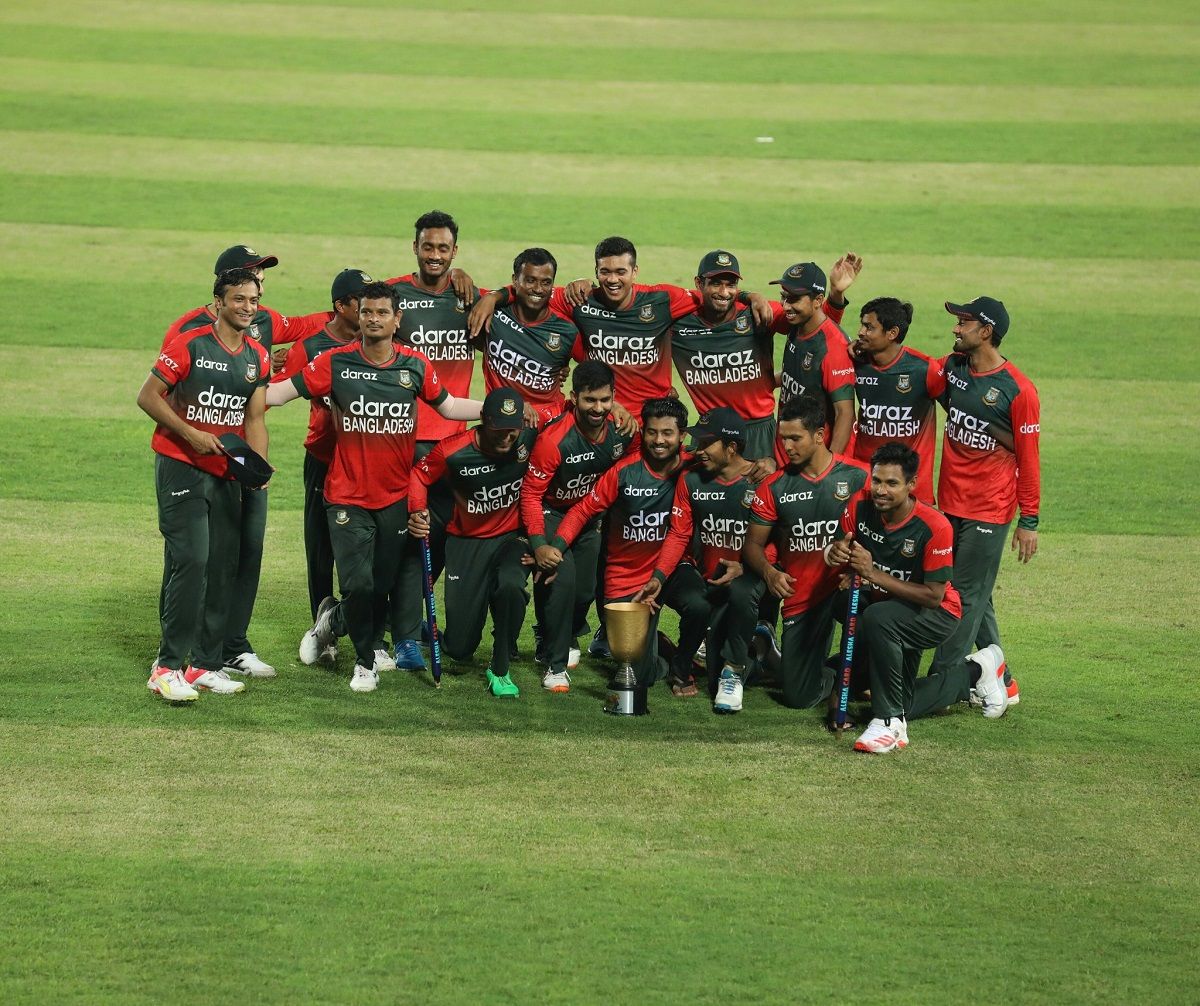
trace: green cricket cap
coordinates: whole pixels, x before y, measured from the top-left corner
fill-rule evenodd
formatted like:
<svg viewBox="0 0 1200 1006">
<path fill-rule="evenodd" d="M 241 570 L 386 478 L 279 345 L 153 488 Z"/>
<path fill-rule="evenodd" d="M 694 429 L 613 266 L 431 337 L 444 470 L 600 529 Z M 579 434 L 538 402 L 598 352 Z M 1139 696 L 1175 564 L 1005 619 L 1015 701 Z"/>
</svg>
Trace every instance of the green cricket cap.
<svg viewBox="0 0 1200 1006">
<path fill-rule="evenodd" d="M 217 258 L 214 269 L 214 275 L 219 275 L 230 270 L 240 268 L 257 268 L 267 269 L 278 265 L 278 258 L 274 256 L 263 256 L 246 245 L 236 245 L 225 250 Z"/>
<path fill-rule="evenodd" d="M 963 304 L 945 302 L 945 310 L 963 320 L 968 318 L 981 321 L 992 326 L 995 337 L 999 340 L 1006 335 L 1010 322 L 1008 313 L 1003 303 L 997 299 L 985 296 L 980 296 Z"/>
<path fill-rule="evenodd" d="M 827 282 L 826 276 L 822 269 L 813 262 L 794 263 L 784 271 L 780 279 L 770 281 L 770 285 L 779 285 L 789 293 L 806 294 L 826 294 Z"/>
<path fill-rule="evenodd" d="M 718 249 L 707 253 L 700 261 L 696 275 L 702 278 L 707 278 L 719 275 L 732 275 L 741 280 L 740 266 L 736 256 L 726 251 Z"/>
</svg>

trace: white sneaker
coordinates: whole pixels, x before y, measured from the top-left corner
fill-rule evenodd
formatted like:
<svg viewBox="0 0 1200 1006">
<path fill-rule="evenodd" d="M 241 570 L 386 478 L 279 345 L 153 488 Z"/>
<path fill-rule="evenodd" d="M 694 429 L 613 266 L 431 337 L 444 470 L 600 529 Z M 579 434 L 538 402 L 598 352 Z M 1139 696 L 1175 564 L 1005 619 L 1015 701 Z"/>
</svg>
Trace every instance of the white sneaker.
<svg viewBox="0 0 1200 1006">
<path fill-rule="evenodd" d="M 741 677 L 728 664 L 722 671 L 719 681 L 717 695 L 714 701 L 714 712 L 723 714 L 741 712 L 743 705 L 743 685 Z"/>
<path fill-rule="evenodd" d="M 233 694 L 243 691 L 245 687 L 245 682 L 232 680 L 224 670 L 213 671 L 209 670 L 204 672 L 191 683 L 193 688 L 211 691 L 216 694 Z"/>
<path fill-rule="evenodd" d="M 577 668 L 580 662 L 581 656 L 581 651 L 579 647 L 571 646 L 568 651 L 567 666 L 567 670 L 573 670 Z"/>
<path fill-rule="evenodd" d="M 327 647 L 336 642 L 331 623 L 333 610 L 338 602 L 332 597 L 327 597 L 320 604 L 314 625 L 303 636 L 299 646 L 299 657 L 302 663 L 308 666 L 316 664 Z"/>
<path fill-rule="evenodd" d="M 693 657 L 693 663 L 697 668 L 706 669 L 706 641 L 702 641 L 699 646 Z"/>
<path fill-rule="evenodd" d="M 908 746 L 908 740 L 906 720 L 902 717 L 893 717 L 889 719 L 873 718 L 865 730 L 855 741 L 854 750 L 874 754 L 888 753 Z"/>
<path fill-rule="evenodd" d="M 224 661 L 224 667 L 226 671 L 258 678 L 270 678 L 276 676 L 276 671 L 274 667 L 261 660 L 253 651 L 247 651 Z"/>
<path fill-rule="evenodd" d="M 1005 713 L 1009 703 L 1007 688 L 1003 680 L 1004 667 L 1005 663 L 1003 653 L 998 645 L 993 644 L 985 648 L 968 655 L 966 659 L 975 662 L 981 669 L 980 677 L 975 686 L 975 693 L 980 702 L 985 718 L 1001 718 Z"/>
<path fill-rule="evenodd" d="M 350 687 L 354 692 L 370 692 L 375 690 L 378 683 L 378 673 L 373 667 L 367 668 L 360 664 L 356 664 L 354 669 Z"/>
<path fill-rule="evenodd" d="M 397 666 L 394 659 L 386 649 L 376 649 L 374 652 L 374 669 L 376 673 L 396 670 Z"/>
<path fill-rule="evenodd" d="M 193 701 L 198 698 L 198 691 L 187 683 L 182 670 L 171 670 L 155 667 L 156 673 L 152 675 L 147 683 L 147 687 L 169 702 Z"/>
<path fill-rule="evenodd" d="M 553 672 L 547 671 L 543 676 L 543 688 L 548 691 L 554 693 L 565 693 L 569 692 L 570 684 L 570 678 L 569 673 L 565 671 L 559 672 Z"/>
</svg>

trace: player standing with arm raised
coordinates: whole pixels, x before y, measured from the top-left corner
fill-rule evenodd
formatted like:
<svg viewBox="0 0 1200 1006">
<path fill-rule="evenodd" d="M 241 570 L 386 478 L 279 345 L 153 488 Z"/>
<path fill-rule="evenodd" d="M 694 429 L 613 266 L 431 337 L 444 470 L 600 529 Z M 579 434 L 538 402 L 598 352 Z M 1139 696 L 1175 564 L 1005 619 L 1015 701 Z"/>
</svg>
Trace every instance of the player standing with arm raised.
<svg viewBox="0 0 1200 1006">
<path fill-rule="evenodd" d="M 1019 700 L 1019 691 L 1003 659 L 992 594 L 1012 518 L 1021 510 L 1011 543 L 1021 563 L 1028 563 L 1037 551 L 1040 498 L 1040 404 L 1036 387 L 998 349 L 1009 328 L 1009 314 L 1000 300 L 980 296 L 966 304 L 946 303 L 946 310 L 956 317 L 954 352 L 940 361 L 941 401 L 946 413 L 938 491 L 939 503 L 954 529 L 954 582 L 962 597 L 963 616 L 955 632 L 936 651 L 929 673 L 953 671 L 970 651 L 995 646 L 1000 653 L 1010 705 Z"/>
<path fill-rule="evenodd" d="M 229 463 L 217 438 L 226 432 L 243 436 L 252 449 L 266 458 L 267 434 L 263 417 L 270 364 L 265 348 L 246 334 L 258 309 L 261 286 L 253 271 L 235 269 L 219 275 L 212 294 L 218 308 L 215 322 L 169 337 L 137 397 L 138 406 L 157 423 L 151 444 L 156 454 L 155 478 L 160 527 L 165 543 L 163 587 L 160 602 L 161 642 L 148 687 L 169 701 L 195 700 L 198 687 L 221 695 L 242 691 L 244 684 L 230 680 L 224 669 L 223 651 L 236 572 L 242 514 L 242 486 L 228 474 Z"/>
<path fill-rule="evenodd" d="M 452 397 L 441 385 L 436 371 L 424 354 L 393 341 L 398 319 L 394 289 L 383 283 L 369 283 L 359 293 L 360 341 L 320 354 L 290 381 L 274 384 L 268 389 L 268 405 L 279 406 L 297 398 L 329 397 L 337 443 L 324 488 L 330 534 L 343 598 L 339 603 L 331 597 L 321 603 L 315 623 L 300 642 L 300 659 L 311 666 L 339 635 L 350 635 L 357 658 L 350 686 L 356 692 L 372 692 L 378 684 L 375 649 L 389 620 L 395 625 L 399 605 L 413 593 L 421 597 L 420 582 L 412 569 L 406 580 L 400 558 L 407 543 L 408 495 L 416 429 L 416 404 L 419 397 L 449 419 L 464 420 L 478 416 L 480 402 Z"/>
</svg>

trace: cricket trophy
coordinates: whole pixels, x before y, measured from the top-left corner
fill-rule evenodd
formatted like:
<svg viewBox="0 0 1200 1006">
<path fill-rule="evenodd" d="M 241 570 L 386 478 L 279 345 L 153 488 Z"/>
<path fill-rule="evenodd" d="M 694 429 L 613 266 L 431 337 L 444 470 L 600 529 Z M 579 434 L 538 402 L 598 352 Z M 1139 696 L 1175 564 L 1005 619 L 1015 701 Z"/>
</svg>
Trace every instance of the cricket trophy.
<svg viewBox="0 0 1200 1006">
<path fill-rule="evenodd" d="M 618 602 L 605 604 L 607 638 L 612 655 L 623 664 L 609 683 L 604 712 L 616 715 L 644 715 L 648 713 L 646 685 L 638 683 L 631 663 L 641 658 L 646 648 L 651 611 L 649 605 L 639 602 Z"/>
</svg>

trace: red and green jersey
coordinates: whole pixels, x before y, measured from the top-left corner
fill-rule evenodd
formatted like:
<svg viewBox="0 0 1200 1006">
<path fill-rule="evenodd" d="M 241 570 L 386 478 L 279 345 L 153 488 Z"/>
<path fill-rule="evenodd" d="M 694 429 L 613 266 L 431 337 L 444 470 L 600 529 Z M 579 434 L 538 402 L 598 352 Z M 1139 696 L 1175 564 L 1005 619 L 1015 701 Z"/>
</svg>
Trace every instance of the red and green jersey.
<svg viewBox="0 0 1200 1006">
<path fill-rule="evenodd" d="M 308 431 L 304 444 L 305 449 L 318 460 L 327 465 L 332 461 L 336 440 L 329 401 L 323 397 L 311 399 Z M 323 352 L 349 344 L 336 338 L 324 328 L 317 334 L 294 343 L 288 353 L 283 368 L 272 379 L 272 384 L 291 378 L 302 371 L 310 362 Z"/>
<path fill-rule="evenodd" d="M 535 325 L 526 326 L 518 322 L 514 306 L 497 309 L 493 317 L 490 332 L 484 333 L 483 366 L 487 392 L 499 387 L 508 387 L 517 391 L 526 403 L 537 410 L 543 423 L 561 414 L 567 404 L 561 389 L 568 366 L 579 343 L 579 333 L 573 321 L 550 312 L 545 320 Z"/>
<path fill-rule="evenodd" d="M 851 452 L 854 457 L 869 465 L 871 455 L 883 444 L 894 441 L 906 444 L 920 455 L 916 494 L 919 500 L 933 505 L 933 464 L 935 451 L 936 401 L 941 382 L 937 375 L 939 368 L 928 356 L 902 345 L 900 354 L 885 367 L 878 367 L 868 358 L 855 361 L 855 387 L 859 405 Z"/>
<path fill-rule="evenodd" d="M 600 476 L 624 458 L 638 436 L 623 435 L 610 415 L 598 442 L 590 440 L 578 425 L 574 411 L 567 411 L 541 429 L 530 458 L 529 468 L 521 488 L 521 509 L 523 521 L 533 549 L 545 545 L 545 515 L 550 512 L 564 514 L 592 490 Z"/>
<path fill-rule="evenodd" d="M 639 452 L 630 456 L 601 476 L 592 491 L 568 512 L 550 543 L 563 550 L 597 517 L 607 511 L 605 597 L 621 597 L 635 593 L 645 585 L 653 572 L 667 533 L 677 478 L 685 471 L 682 465 L 669 473 L 660 476 L 650 469 Z"/>
<path fill-rule="evenodd" d="M 469 398 L 474 364 L 474 348 L 468 339 L 466 323 L 467 308 L 449 284 L 441 292 L 431 293 L 417 286 L 417 278 L 411 274 L 385 280 L 398 291 L 401 316 L 396 338 L 423 354 L 435 367 L 442 385 L 448 393 L 456 398 Z M 422 441 L 439 441 L 466 430 L 466 422 L 446 419 L 420 401 L 417 406 L 418 439 Z"/>
<path fill-rule="evenodd" d="M 938 490 L 939 504 L 945 513 L 988 523 L 1005 524 L 1011 521 L 1019 505 L 1022 518 L 1037 518 L 1040 502 L 1040 404 L 1035 386 L 1009 360 L 988 373 L 971 372 L 967 355 L 952 354 L 937 362 L 936 393 L 946 412 Z"/>
<path fill-rule="evenodd" d="M 793 593 L 783 601 L 782 609 L 785 617 L 802 613 L 829 596 L 836 588 L 839 576 L 825 564 L 824 550 L 834 540 L 840 520 L 850 499 L 861 491 L 867 482 L 868 473 L 864 466 L 850 458 L 835 455 L 826 470 L 815 478 L 789 466 L 780 469 L 761 483 L 752 502 L 750 519 L 752 523 L 772 527 L 769 540 L 777 549 L 777 566 L 794 580 Z"/>
<path fill-rule="evenodd" d="M 701 303 L 699 292 L 665 284 L 652 286 L 635 284 L 629 306 L 614 310 L 598 301 L 594 295 L 580 307 L 572 307 L 566 300 L 563 288 L 555 288 L 550 301 L 551 312 L 571 318 L 581 334 L 586 358 L 602 361 L 613 369 L 615 377 L 614 399 L 634 415 L 640 415 L 643 403 L 650 398 L 673 397 L 669 343 L 671 322 L 695 311 Z"/>
<path fill-rule="evenodd" d="M 365 358 L 360 341 L 319 354 L 291 382 L 305 399 L 329 398 L 336 444 L 323 492 L 327 502 L 380 510 L 407 497 L 416 437 L 416 410 L 418 399 L 436 406 L 448 396 L 433 366 L 423 354 L 403 345 L 393 343 L 394 353 L 390 361 L 379 366 Z"/>
<path fill-rule="evenodd" d="M 259 342 L 269 354 L 273 346 L 291 343 L 319 332 L 334 317 L 329 311 L 294 317 L 283 316 L 275 310 L 260 304 L 251 325 L 244 333 Z M 180 317 L 168 327 L 164 340 L 164 346 L 173 335 L 213 324 L 216 319 L 209 305 L 195 308 Z"/>
<path fill-rule="evenodd" d="M 445 528 L 450 535 L 474 538 L 490 538 L 520 530 L 520 494 L 537 432 L 529 428 L 523 428 L 511 450 L 502 458 L 483 453 L 478 444 L 478 427 L 442 441 L 414 467 L 410 487 L 409 504 L 412 511 L 427 509 L 429 487 L 440 480 L 447 481 L 454 498 L 453 513 Z"/>
<path fill-rule="evenodd" d="M 947 585 L 940 607 L 957 618 L 962 616 L 960 596 L 950 581 L 953 573 L 953 531 L 948 521 L 938 510 L 919 501 L 906 519 L 896 525 L 885 525 L 867 490 L 852 499 L 841 519 L 841 531 L 853 535 L 855 541 L 871 553 L 873 567 L 904 581 L 918 584 L 943 582 Z M 888 592 L 873 587 L 872 596 L 876 600 L 888 597 Z"/>
<path fill-rule="evenodd" d="M 698 311 L 678 319 L 671 328 L 671 351 L 675 366 L 698 411 L 702 414 L 719 407 L 730 407 L 743 418 L 751 421 L 771 417 L 775 408 L 775 375 L 773 357 L 773 337 L 769 331 L 756 332 L 752 309 L 739 307 L 731 319 L 710 327 Z"/>
<path fill-rule="evenodd" d="M 848 338 L 831 318 L 827 318 L 820 327 L 808 336 L 802 336 L 793 330 L 788 336 L 783 355 L 780 403 L 805 394 L 819 396 L 825 405 L 828 431 L 833 421 L 833 402 L 846 401 L 853 403 L 855 383 L 854 365 L 850 357 Z"/>
<path fill-rule="evenodd" d="M 682 559 L 690 558 L 707 580 L 717 578 L 717 567 L 727 560 L 739 561 L 744 546 L 755 488 L 744 476 L 723 482 L 703 470 L 687 471 L 677 482 L 667 538 L 656 565 L 656 571 L 665 578 L 670 576 Z"/>
<path fill-rule="evenodd" d="M 210 324 L 174 334 L 167 339 L 151 372 L 167 386 L 167 404 L 188 425 L 217 436 L 227 433 L 244 435 L 246 409 L 254 392 L 268 383 L 270 371 L 269 357 L 262 345 L 247 336 L 238 351 L 231 351 L 221 342 Z M 194 466 L 219 477 L 226 477 L 227 459 L 222 455 L 200 455 L 184 440 L 163 426 L 157 425 L 150 444 L 155 452 Z"/>
</svg>

